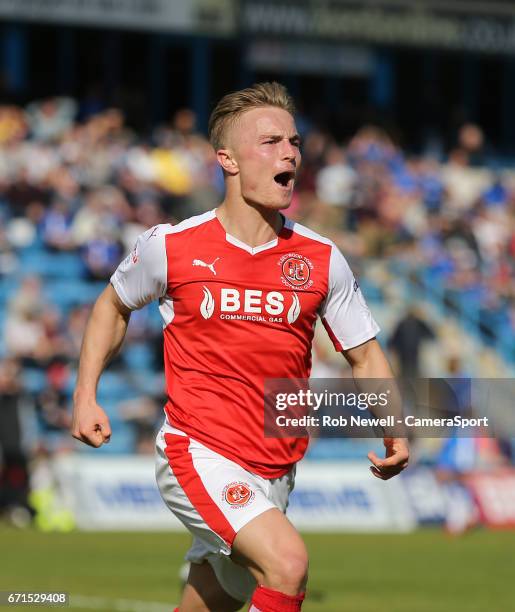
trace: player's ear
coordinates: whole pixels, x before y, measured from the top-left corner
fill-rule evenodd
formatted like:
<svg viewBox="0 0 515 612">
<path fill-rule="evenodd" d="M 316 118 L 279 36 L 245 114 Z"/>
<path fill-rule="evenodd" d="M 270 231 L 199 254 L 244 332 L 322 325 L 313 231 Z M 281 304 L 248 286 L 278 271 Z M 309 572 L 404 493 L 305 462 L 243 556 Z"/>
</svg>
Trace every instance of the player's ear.
<svg viewBox="0 0 515 612">
<path fill-rule="evenodd" d="M 228 149 L 219 149 L 216 153 L 217 158 L 218 162 L 224 171 L 230 175 L 235 175 L 239 172 L 239 168 L 237 163 L 233 156 L 232 150 Z"/>
</svg>

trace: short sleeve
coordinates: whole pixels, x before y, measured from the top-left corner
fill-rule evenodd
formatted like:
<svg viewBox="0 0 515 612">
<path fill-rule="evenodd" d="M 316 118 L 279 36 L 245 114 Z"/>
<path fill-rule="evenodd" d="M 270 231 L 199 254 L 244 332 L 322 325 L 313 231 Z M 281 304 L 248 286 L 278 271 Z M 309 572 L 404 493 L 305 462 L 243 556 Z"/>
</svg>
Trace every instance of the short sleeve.
<svg viewBox="0 0 515 612">
<path fill-rule="evenodd" d="M 132 251 L 120 264 L 110 279 L 112 285 L 123 303 L 132 310 L 136 310 L 153 301 L 165 296 L 167 289 L 167 261 L 165 239 L 166 234 L 170 226 L 165 223 L 151 228 L 139 236 Z"/>
<path fill-rule="evenodd" d="M 360 289 L 346 260 L 334 243 L 331 252 L 328 275 L 328 294 L 320 309 L 319 313 L 323 323 L 337 351 L 347 350 L 359 345 L 376 336 L 380 328 L 373 318 Z"/>
</svg>

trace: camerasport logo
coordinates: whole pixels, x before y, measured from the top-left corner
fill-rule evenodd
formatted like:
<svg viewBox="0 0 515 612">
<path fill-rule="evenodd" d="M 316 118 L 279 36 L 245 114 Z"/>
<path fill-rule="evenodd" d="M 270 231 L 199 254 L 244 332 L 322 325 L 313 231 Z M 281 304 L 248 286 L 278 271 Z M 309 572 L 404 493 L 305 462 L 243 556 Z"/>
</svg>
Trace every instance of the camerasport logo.
<svg viewBox="0 0 515 612">
<path fill-rule="evenodd" d="M 312 271 L 314 266 L 308 258 L 296 253 L 289 253 L 284 255 L 279 259 L 278 264 L 281 268 L 282 273 L 281 278 L 282 282 L 287 286 L 291 288 L 304 290 L 309 288 L 313 285 L 313 281 L 311 277 Z"/>
<path fill-rule="evenodd" d="M 240 508 L 249 505 L 253 500 L 255 496 L 254 492 L 250 487 L 248 483 L 241 481 L 236 481 L 228 484 L 224 487 L 222 494 L 222 499 L 233 508 Z"/>
</svg>

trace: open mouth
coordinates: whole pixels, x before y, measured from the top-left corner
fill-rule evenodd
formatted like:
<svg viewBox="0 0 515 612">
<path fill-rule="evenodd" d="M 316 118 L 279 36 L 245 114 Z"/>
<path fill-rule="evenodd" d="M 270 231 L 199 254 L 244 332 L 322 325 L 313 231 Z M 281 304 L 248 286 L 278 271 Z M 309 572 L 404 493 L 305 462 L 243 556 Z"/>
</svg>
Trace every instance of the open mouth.
<svg viewBox="0 0 515 612">
<path fill-rule="evenodd" d="M 274 176 L 274 179 L 277 184 L 285 188 L 289 188 L 293 186 L 293 184 L 295 177 L 295 172 L 291 171 L 286 171 L 278 174 Z"/>
</svg>

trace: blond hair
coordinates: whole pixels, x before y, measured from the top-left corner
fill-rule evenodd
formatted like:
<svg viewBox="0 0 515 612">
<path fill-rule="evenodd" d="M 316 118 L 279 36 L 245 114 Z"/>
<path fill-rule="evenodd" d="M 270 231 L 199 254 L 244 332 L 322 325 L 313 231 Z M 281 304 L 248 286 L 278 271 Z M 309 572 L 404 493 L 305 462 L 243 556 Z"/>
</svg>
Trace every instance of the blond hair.
<svg viewBox="0 0 515 612">
<path fill-rule="evenodd" d="M 270 106 L 281 108 L 293 115 L 295 111 L 295 106 L 292 98 L 284 86 L 276 82 L 265 82 L 255 84 L 251 87 L 225 95 L 217 104 L 210 117 L 208 127 L 208 137 L 215 150 L 226 147 L 227 128 L 233 125 L 237 118 L 245 112 L 254 108 Z"/>
</svg>

